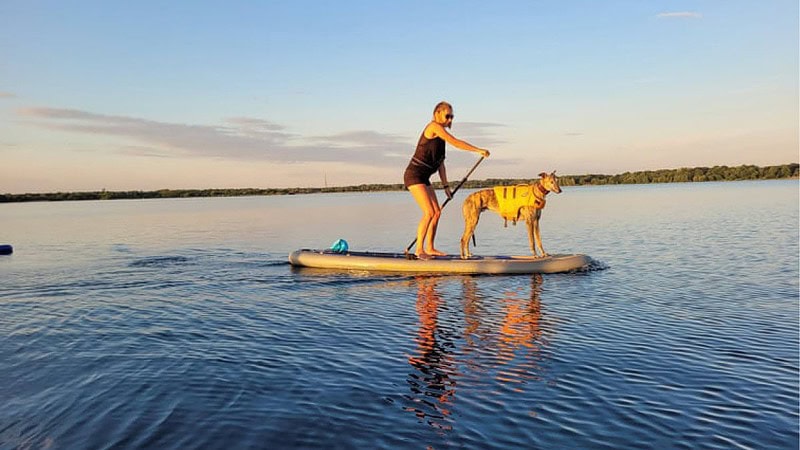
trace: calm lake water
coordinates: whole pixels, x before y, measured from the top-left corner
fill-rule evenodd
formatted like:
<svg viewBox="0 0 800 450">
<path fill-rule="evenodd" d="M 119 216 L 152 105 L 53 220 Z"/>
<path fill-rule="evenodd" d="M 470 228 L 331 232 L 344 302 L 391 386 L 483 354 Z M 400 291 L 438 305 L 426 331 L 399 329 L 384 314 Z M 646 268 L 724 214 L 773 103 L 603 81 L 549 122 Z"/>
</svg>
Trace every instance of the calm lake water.
<svg viewBox="0 0 800 450">
<path fill-rule="evenodd" d="M 107 448 L 188 449 L 273 448 L 614 448 L 798 448 L 799 304 L 798 180 L 783 181 L 565 188 L 561 195 L 550 195 L 542 221 L 543 246 L 551 253 L 587 253 L 596 263 L 579 273 L 538 276 L 418 276 L 297 270 L 286 264 L 288 252 L 302 247 L 323 248 L 342 237 L 356 250 L 399 251 L 411 241 L 419 214 L 408 192 L 235 198 L 0 204 L 0 242 L 13 244 L 16 252 L 0 261 L 0 448 L 96 449 Z M 476 254 L 527 254 L 525 226 L 503 228 L 501 219 L 485 214 L 478 225 Z M 438 241 L 440 249 L 455 253 L 463 227 L 458 200 L 445 210 Z"/>
</svg>

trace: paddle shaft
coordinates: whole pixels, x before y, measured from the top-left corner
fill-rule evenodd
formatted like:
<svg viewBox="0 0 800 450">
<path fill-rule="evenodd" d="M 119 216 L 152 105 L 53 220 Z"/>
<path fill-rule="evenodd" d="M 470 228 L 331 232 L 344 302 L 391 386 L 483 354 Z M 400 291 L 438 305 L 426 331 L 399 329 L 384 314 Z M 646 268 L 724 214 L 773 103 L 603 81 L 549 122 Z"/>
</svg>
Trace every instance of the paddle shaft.
<svg viewBox="0 0 800 450">
<path fill-rule="evenodd" d="M 451 193 L 450 197 L 447 198 L 441 205 L 440 209 L 444 209 L 444 208 L 450 201 L 455 195 L 455 194 L 467 180 L 468 178 L 485 158 L 482 156 L 467 173 Z M 414 239 L 408 246 L 405 251 L 407 254 L 411 249 L 417 242 L 417 238 Z"/>
</svg>

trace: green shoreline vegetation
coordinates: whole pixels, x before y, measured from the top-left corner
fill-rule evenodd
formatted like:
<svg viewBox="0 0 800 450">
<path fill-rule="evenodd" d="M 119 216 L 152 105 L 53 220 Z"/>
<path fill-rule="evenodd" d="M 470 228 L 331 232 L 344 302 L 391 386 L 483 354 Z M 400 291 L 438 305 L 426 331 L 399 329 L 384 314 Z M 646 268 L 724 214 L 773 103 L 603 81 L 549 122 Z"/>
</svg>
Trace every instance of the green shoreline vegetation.
<svg viewBox="0 0 800 450">
<path fill-rule="evenodd" d="M 0 194 L 0 203 L 21 202 L 132 199 L 255 196 L 309 194 L 318 193 L 394 191 L 403 190 L 403 184 L 365 184 L 352 186 L 313 188 L 281 188 L 259 189 L 251 188 L 217 189 L 164 189 L 153 191 L 105 191 L 8 194 Z M 614 175 L 591 174 L 585 175 L 570 175 L 558 176 L 561 186 L 636 184 L 754 180 L 799 178 L 798 163 L 781 165 L 760 167 L 754 165 L 701 167 L 630 172 Z M 464 189 L 483 188 L 499 185 L 508 185 L 530 183 L 536 179 L 493 179 L 469 180 L 463 185 Z"/>
</svg>

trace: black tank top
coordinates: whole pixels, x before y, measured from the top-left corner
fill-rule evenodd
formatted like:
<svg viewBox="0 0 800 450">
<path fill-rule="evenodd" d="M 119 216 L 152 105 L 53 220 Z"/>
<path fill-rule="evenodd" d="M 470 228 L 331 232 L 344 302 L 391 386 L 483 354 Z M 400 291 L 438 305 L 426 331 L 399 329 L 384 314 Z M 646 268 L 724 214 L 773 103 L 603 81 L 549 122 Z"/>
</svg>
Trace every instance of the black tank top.
<svg viewBox="0 0 800 450">
<path fill-rule="evenodd" d="M 414 154 L 410 163 L 428 168 L 431 172 L 435 172 L 439 167 L 445 158 L 445 141 L 438 137 L 431 139 L 426 138 L 423 131 Z"/>
</svg>

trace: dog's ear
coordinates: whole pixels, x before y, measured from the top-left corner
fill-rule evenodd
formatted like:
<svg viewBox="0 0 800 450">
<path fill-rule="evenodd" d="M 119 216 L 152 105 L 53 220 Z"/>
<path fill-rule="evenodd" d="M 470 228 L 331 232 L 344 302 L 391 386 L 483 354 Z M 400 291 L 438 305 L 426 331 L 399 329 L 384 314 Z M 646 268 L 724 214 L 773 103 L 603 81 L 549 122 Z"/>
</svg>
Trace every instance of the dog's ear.
<svg viewBox="0 0 800 450">
<path fill-rule="evenodd" d="M 551 175 L 555 176 L 556 174 L 556 170 L 554 170 L 551 174 Z"/>
<path fill-rule="evenodd" d="M 538 175 L 540 178 L 544 178 L 547 174 L 546 172 L 543 172 Z"/>
</svg>

